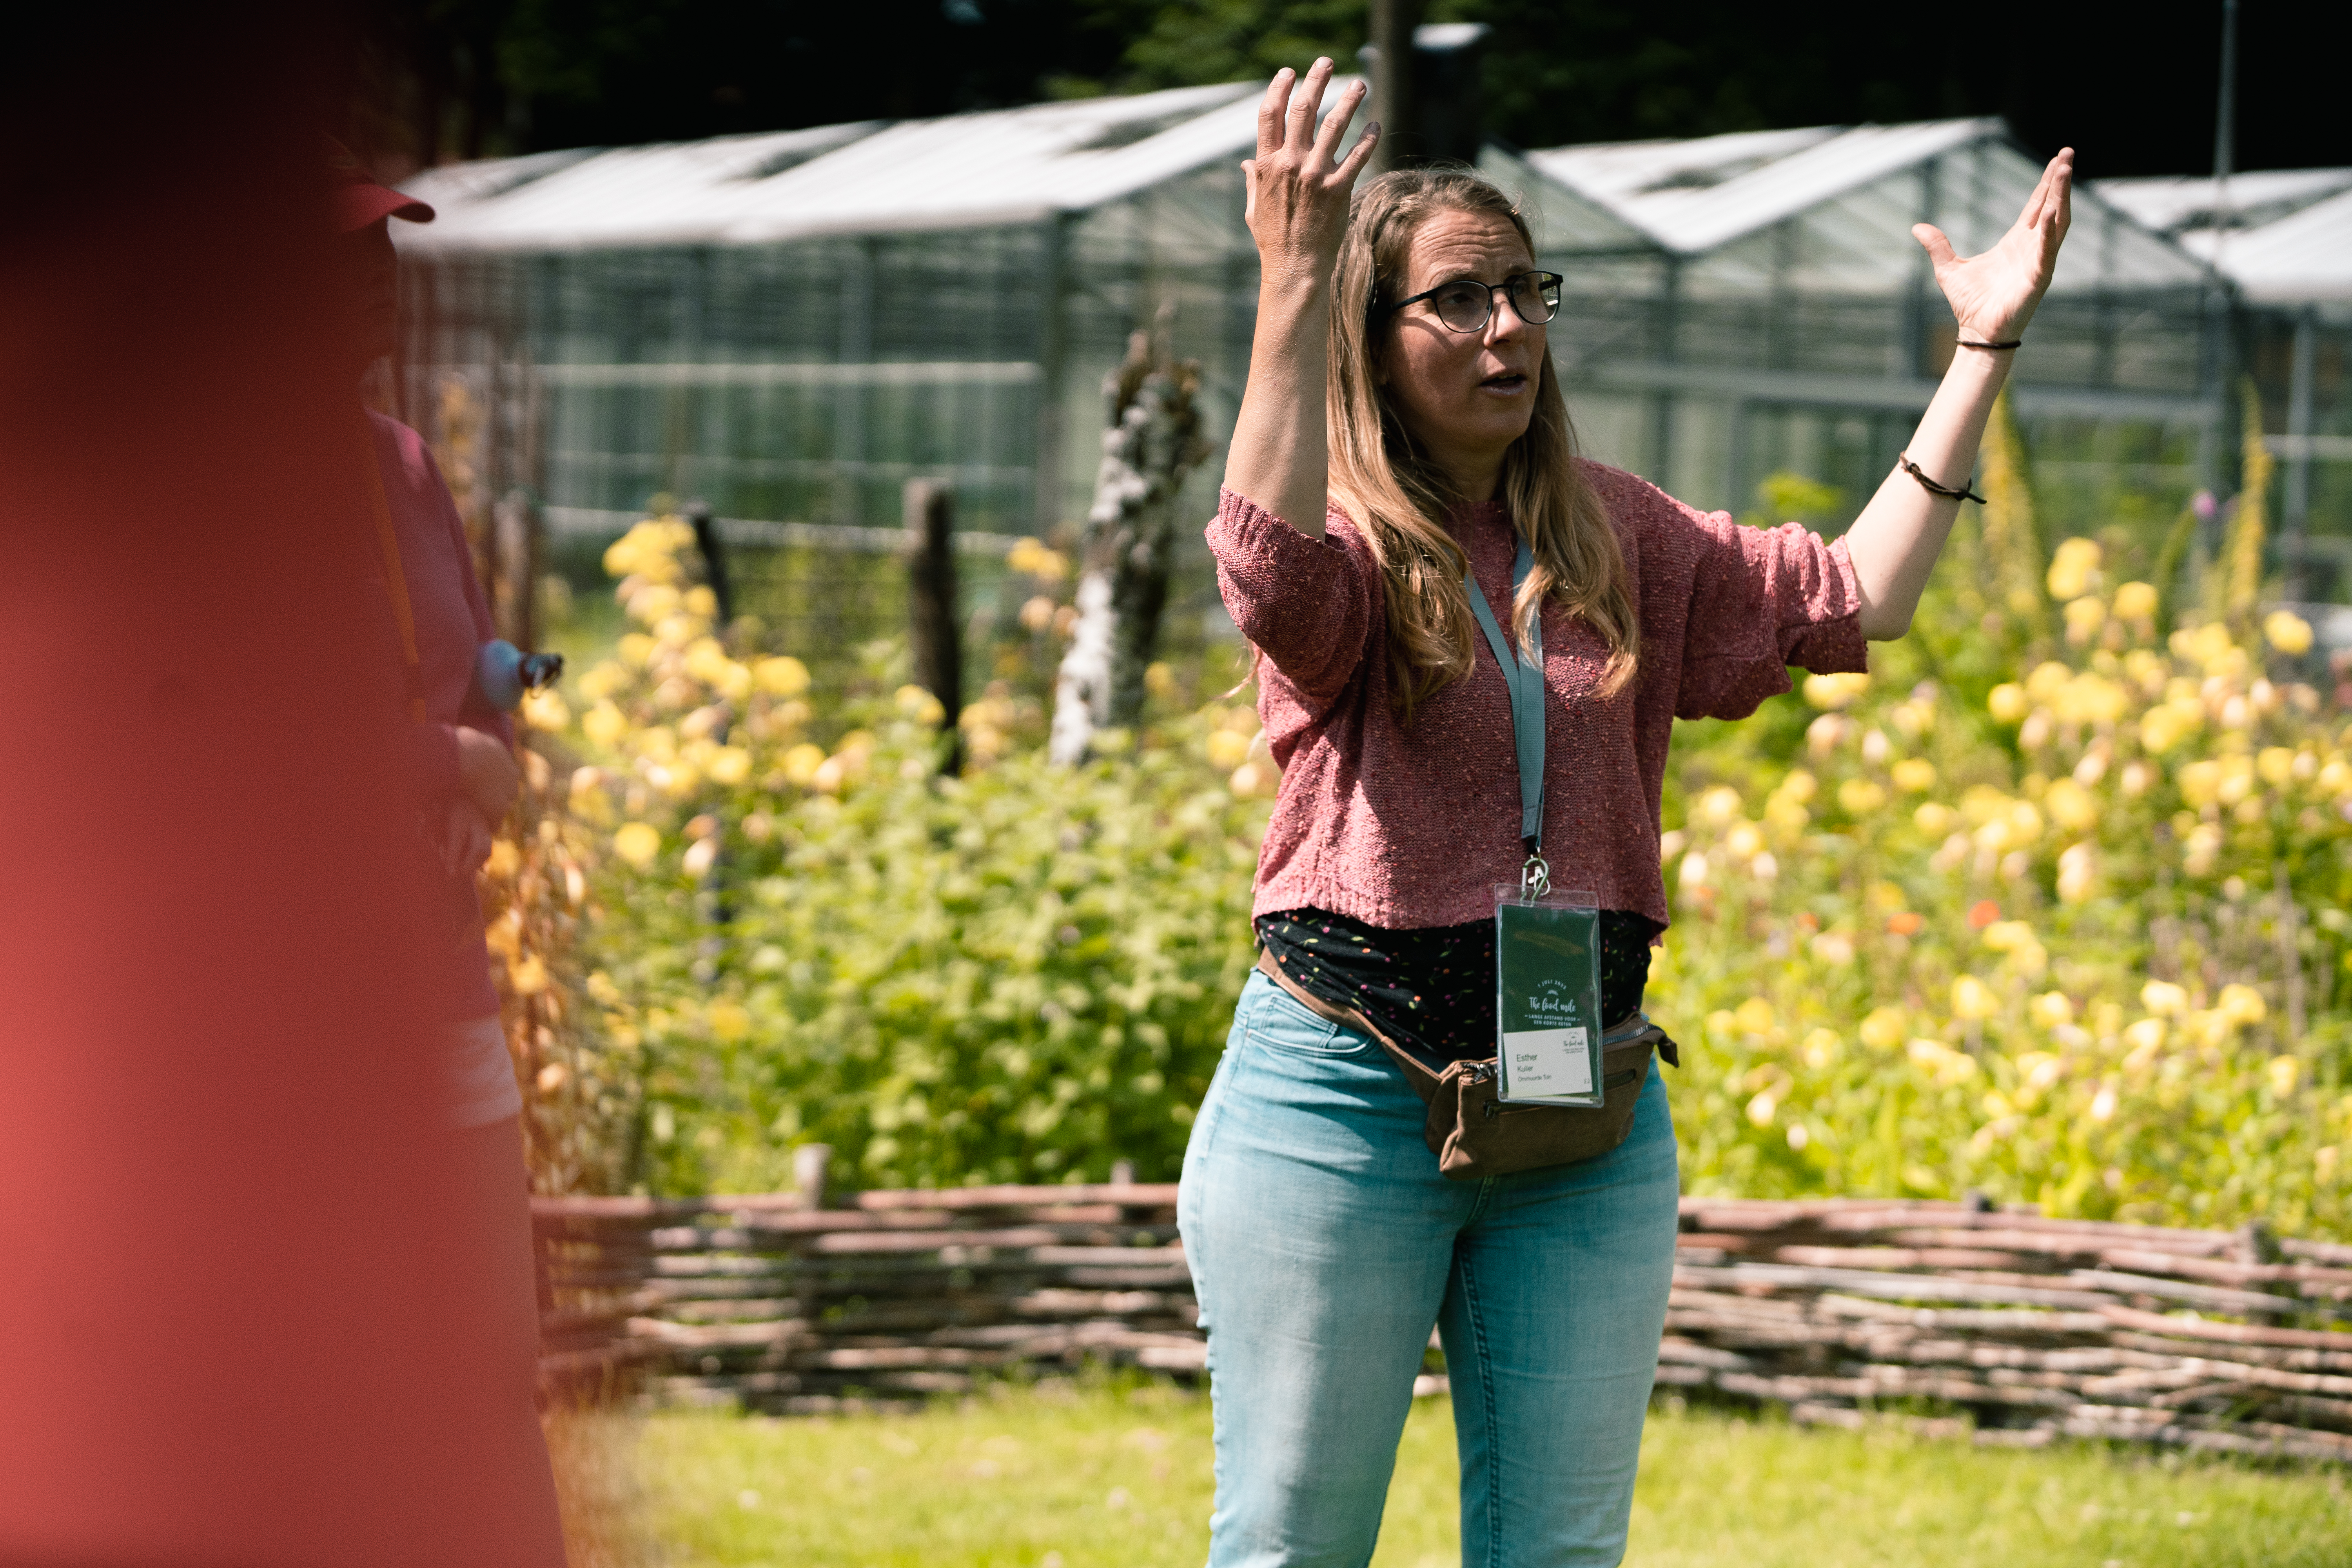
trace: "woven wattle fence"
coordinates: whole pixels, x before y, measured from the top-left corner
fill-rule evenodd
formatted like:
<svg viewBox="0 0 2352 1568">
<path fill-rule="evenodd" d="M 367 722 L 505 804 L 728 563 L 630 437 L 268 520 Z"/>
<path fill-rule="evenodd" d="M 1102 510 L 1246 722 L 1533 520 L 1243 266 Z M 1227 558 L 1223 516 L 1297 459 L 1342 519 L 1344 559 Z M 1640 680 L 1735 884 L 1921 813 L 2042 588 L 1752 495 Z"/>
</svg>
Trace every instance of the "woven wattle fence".
<svg viewBox="0 0 2352 1568">
<path fill-rule="evenodd" d="M 2352 1459 L 2352 1247 L 2227 1233 L 2055 1220 L 1937 1202 L 1750 1202 L 1686 1198 L 1658 1376 L 1659 1387 L 1785 1405 L 1798 1420 L 1853 1426 L 1888 1410 L 1990 1443 L 2033 1446 L 2068 1436 L 2297 1458 Z M 663 1403 L 725 1403 L 783 1414 L 961 1392 L 978 1377 L 1074 1368 L 1088 1361 L 1197 1373 L 1204 1354 L 1175 1219 L 1172 1184 L 1122 1184 L 866 1192 L 841 1208 L 810 1208 L 796 1194 L 686 1199 L 556 1198 L 534 1202 L 548 1287 L 543 1366 L 551 1385 Z"/>
</svg>

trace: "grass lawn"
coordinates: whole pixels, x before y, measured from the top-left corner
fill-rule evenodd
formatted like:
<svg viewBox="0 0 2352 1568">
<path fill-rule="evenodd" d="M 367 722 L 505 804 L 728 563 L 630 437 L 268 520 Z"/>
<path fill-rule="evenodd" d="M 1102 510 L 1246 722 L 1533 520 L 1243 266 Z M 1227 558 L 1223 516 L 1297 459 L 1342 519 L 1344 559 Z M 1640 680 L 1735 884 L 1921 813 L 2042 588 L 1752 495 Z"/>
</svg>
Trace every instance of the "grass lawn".
<svg viewBox="0 0 2352 1568">
<path fill-rule="evenodd" d="M 639 1424 L 635 1439 L 644 1516 L 666 1568 L 1155 1568 L 1202 1563 L 1212 1489 L 1209 1410 L 1205 1397 L 1159 1385 L 1072 1390 L 1051 1384 L 939 1407 L 922 1415 L 775 1420 L 696 1414 L 664 1415 Z M 2039 1452 L 1991 1450 L 1889 1430 L 1827 1432 L 1697 1410 L 1652 1415 L 1626 1562 L 1642 1568 L 1960 1564 L 2155 1568 L 2174 1564 L 2344 1565 L 2352 1562 L 2352 1478 L 2323 1470 L 2284 1471 L 2078 1447 Z M 1454 1568 L 1455 1468 L 1450 1408 L 1443 1399 L 1419 1402 L 1404 1436 L 1375 1568 Z"/>
</svg>

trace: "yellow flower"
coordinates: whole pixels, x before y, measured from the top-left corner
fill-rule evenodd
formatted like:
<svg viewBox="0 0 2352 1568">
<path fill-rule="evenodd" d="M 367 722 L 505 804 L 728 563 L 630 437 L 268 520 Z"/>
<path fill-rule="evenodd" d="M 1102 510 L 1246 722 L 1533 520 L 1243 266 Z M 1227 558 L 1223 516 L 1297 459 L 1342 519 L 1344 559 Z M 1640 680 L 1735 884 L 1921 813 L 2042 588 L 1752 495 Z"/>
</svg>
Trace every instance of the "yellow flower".
<svg viewBox="0 0 2352 1568">
<path fill-rule="evenodd" d="M 901 715 L 920 724 L 938 725 L 944 718 L 945 709 L 940 700 L 927 689 L 910 683 L 901 686 L 894 695 L 895 705 Z"/>
<path fill-rule="evenodd" d="M 660 835 L 655 827 L 642 822 L 625 823 L 614 834 L 613 849 L 623 860 L 641 870 L 650 866 L 660 849 Z"/>
<path fill-rule="evenodd" d="M 1859 1036 L 1864 1043 L 1878 1050 L 1891 1050 L 1900 1044 L 1907 1031 L 1907 1024 L 1903 1011 L 1896 1006 L 1884 1005 L 1874 1009 L 1864 1017 L 1858 1029 Z"/>
<path fill-rule="evenodd" d="M 2035 1023 L 2047 1029 L 2055 1029 L 2073 1022 L 2074 1009 L 2070 998 L 2063 992 L 2053 991 L 2034 996 L 2029 1009 Z"/>
<path fill-rule="evenodd" d="M 518 996 L 538 995 L 548 988 L 549 979 L 545 964 L 538 954 L 527 954 L 509 963 L 508 969 L 509 988 Z"/>
<path fill-rule="evenodd" d="M 627 596 L 626 610 L 631 618 L 644 625 L 655 626 L 676 614 L 681 608 L 682 595 L 677 588 L 664 584 L 646 583 Z"/>
<path fill-rule="evenodd" d="M 2107 605 L 2095 595 L 2086 595 L 2065 603 L 2063 611 L 2067 640 L 2076 646 L 2087 645 L 2096 635 L 2107 619 Z"/>
<path fill-rule="evenodd" d="M 2262 1023 L 2267 1016 L 2266 1004 L 2259 992 L 2251 986 L 2241 984 L 2231 984 L 2222 988 L 2216 1001 L 2216 1009 L 2235 1024 L 2250 1025 Z"/>
<path fill-rule="evenodd" d="M 1965 1053 L 1953 1050 L 1939 1041 L 1928 1038 L 1915 1038 L 1906 1043 L 1906 1054 L 1914 1066 L 1932 1075 L 1937 1083 L 1948 1087 L 1965 1082 L 1976 1075 L 1978 1069 L 1976 1061 Z"/>
<path fill-rule="evenodd" d="M 2284 1099 L 2294 1093 L 2300 1072 L 2300 1064 L 2297 1058 L 2282 1055 L 2274 1058 L 2267 1064 L 2266 1072 L 2273 1093 L 2277 1098 Z"/>
<path fill-rule="evenodd" d="M 751 753 L 745 748 L 730 745 L 717 748 L 712 753 L 705 769 L 713 782 L 730 788 L 739 786 L 747 782 L 751 774 L 752 761 Z"/>
<path fill-rule="evenodd" d="M 591 742 L 600 747 L 609 749 L 617 744 L 628 730 L 628 721 L 620 709 L 608 700 L 597 702 L 581 720 L 582 731 Z"/>
<path fill-rule="evenodd" d="M 2029 711 L 2030 704 L 2024 687 L 2012 682 L 2000 684 L 1993 688 L 1988 697 L 1988 711 L 1997 721 L 2006 724 L 2020 723 Z"/>
<path fill-rule="evenodd" d="M 2273 746 L 2263 750 L 2255 758 L 2255 771 L 2263 782 L 2274 787 L 2284 787 L 2292 780 L 2296 753 L 2287 748 Z"/>
<path fill-rule="evenodd" d="M 578 689 L 592 701 L 601 701 L 621 689 L 627 683 L 626 672 L 614 661 L 606 660 L 601 662 L 582 675 L 577 682 Z"/>
<path fill-rule="evenodd" d="M 1239 765 L 1249 755 L 1254 737 L 1230 729 L 1220 729 L 1210 732 L 1205 741 L 1206 754 L 1211 766 L 1222 772 L 1227 772 Z"/>
<path fill-rule="evenodd" d="M 1816 708 L 1833 710 L 1848 707 L 1867 690 L 1871 678 L 1863 671 L 1808 675 L 1802 689 L 1804 700 Z"/>
<path fill-rule="evenodd" d="M 2017 920 L 1995 921 L 1984 928 L 1980 939 L 1986 947 L 1997 952 L 2009 952 L 2035 941 L 2033 930 L 2028 922 Z"/>
<path fill-rule="evenodd" d="M 705 1017 L 713 1037 L 721 1042 L 733 1043 L 747 1037 L 751 1031 L 752 1019 L 747 1010 L 735 1001 L 722 1000 L 710 1005 L 705 1011 Z"/>
<path fill-rule="evenodd" d="M 623 664 L 632 668 L 642 669 L 648 665 L 658 646 L 653 637 L 640 632 L 631 632 L 621 636 L 616 645 L 616 651 Z"/>
<path fill-rule="evenodd" d="M 603 787 L 604 776 L 601 771 L 593 767 L 583 767 L 573 771 L 567 792 L 569 808 L 574 816 L 600 826 L 611 821 L 611 797 Z"/>
<path fill-rule="evenodd" d="M 572 717 L 567 704 L 555 689 L 548 688 L 526 693 L 520 705 L 520 715 L 527 724 L 532 728 L 551 732 L 562 731 L 570 725 Z"/>
<path fill-rule="evenodd" d="M 488 859 L 483 868 L 483 873 L 493 879 L 502 880 L 511 878 L 520 866 L 520 851 L 513 840 L 501 837 L 494 841 Z"/>
<path fill-rule="evenodd" d="M 2168 1032 L 2166 1021 L 2159 1016 L 2138 1020 L 2125 1029 L 2122 1037 L 2130 1050 L 2124 1064 L 2126 1070 L 2138 1070 L 2145 1068 L 2165 1043 Z"/>
<path fill-rule="evenodd" d="M 1835 1064 L 1843 1050 L 1843 1038 L 1833 1030 L 1818 1027 L 1808 1033 L 1801 1045 L 1802 1057 L 1808 1067 L 1816 1071 L 1825 1070 Z"/>
<path fill-rule="evenodd" d="M 2088 538 L 2074 537 L 2062 542 L 2055 550 L 2046 577 L 2046 584 L 2053 598 L 2063 601 L 2075 599 L 2094 585 L 2102 557 L 2101 546 Z"/>
<path fill-rule="evenodd" d="M 683 606 L 688 614 L 706 618 L 715 617 L 718 613 L 718 603 L 715 593 L 709 586 L 697 585 L 687 590 L 683 596 Z"/>
<path fill-rule="evenodd" d="M 2278 651 L 2291 657 L 2303 655 L 2312 647 L 2314 634 L 2310 625 L 2291 612 L 2282 609 L 2273 612 L 2264 619 L 2263 628 L 2265 639 Z"/>
<path fill-rule="evenodd" d="M 2052 820 L 2063 827 L 2076 832 L 2085 831 L 2096 826 L 2102 814 L 2095 795 L 2073 779 L 2062 777 L 2051 784 L 2042 802 Z"/>
<path fill-rule="evenodd" d="M 606 972 L 600 970 L 592 973 L 587 978 L 586 988 L 590 997 L 601 1005 L 611 1007 L 618 1005 L 622 999 L 619 990 Z"/>
<path fill-rule="evenodd" d="M 1228 787 L 1237 798 L 1271 797 L 1278 791 L 1281 774 L 1269 760 L 1263 762 L 1244 761 L 1228 777 Z"/>
<path fill-rule="evenodd" d="M 1958 815 L 1949 806 L 1939 802 L 1930 801 L 1923 804 L 1915 811 L 1913 820 L 1920 832 L 1927 837 L 1941 837 L 1950 833 Z"/>
<path fill-rule="evenodd" d="M 797 786 L 807 787 L 813 784 L 816 772 L 827 760 L 823 749 L 812 743 L 803 742 L 788 750 L 782 760 L 782 767 L 787 780 Z"/>
<path fill-rule="evenodd" d="M 788 655 L 761 658 L 753 668 L 755 681 L 759 689 L 772 695 L 787 699 L 802 696 L 810 686 L 809 671 L 802 661 Z"/>
<path fill-rule="evenodd" d="M 1925 759 L 1914 757 L 1897 761 L 1891 770 L 1891 777 L 1897 788 L 1906 793 L 1923 793 L 1934 785 L 1937 776 L 1933 764 Z"/>
<path fill-rule="evenodd" d="M 2153 616 L 2158 607 L 2159 595 L 2157 589 L 2150 584 L 2136 581 L 2124 584 L 2115 593 L 2114 612 L 2117 617 L 2128 620 L 2140 620 Z"/>
<path fill-rule="evenodd" d="M 2161 1016 L 2178 1016 L 2188 1010 L 2189 997 L 2186 989 L 2177 984 L 2152 979 L 2144 984 L 2140 994 L 2140 1001 L 2149 1013 Z"/>
<path fill-rule="evenodd" d="M 1837 794 L 1839 805 L 1850 815 L 1860 816 L 1874 812 L 1885 805 L 1886 797 L 1884 788 L 1872 781 L 1859 778 L 1847 780 L 1840 784 Z"/>
<path fill-rule="evenodd" d="M 2142 747 L 2151 753 L 2161 754 L 2173 749 L 2184 739 L 2202 726 L 2204 720 L 2203 705 L 2192 700 L 2172 700 L 2148 710 L 2140 717 L 2139 732 Z"/>
<path fill-rule="evenodd" d="M 2001 1010 L 2000 996 L 1974 974 L 1963 974 L 1955 980 L 1952 986 L 1952 1006 L 1955 1016 L 1965 1020 L 1982 1020 L 1996 1016 Z"/>
<path fill-rule="evenodd" d="M 2063 902 L 2082 903 L 2089 899 L 2095 886 L 2096 873 L 2095 853 L 2089 843 L 2078 843 L 2064 849 L 2059 857 L 2056 889 Z"/>
<path fill-rule="evenodd" d="M 1745 1113 L 1751 1124 L 1759 1129 L 1768 1128 L 1772 1125 L 1777 1114 L 1778 1100 L 1769 1089 L 1757 1093 L 1748 1103 Z"/>
</svg>

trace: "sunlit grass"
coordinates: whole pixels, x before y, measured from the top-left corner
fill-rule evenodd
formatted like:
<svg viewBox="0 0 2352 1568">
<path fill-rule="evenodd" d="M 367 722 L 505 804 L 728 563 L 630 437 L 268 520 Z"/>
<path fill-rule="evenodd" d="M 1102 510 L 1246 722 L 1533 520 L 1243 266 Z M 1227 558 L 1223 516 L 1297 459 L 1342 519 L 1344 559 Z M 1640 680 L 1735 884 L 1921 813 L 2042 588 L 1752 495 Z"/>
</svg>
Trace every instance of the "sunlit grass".
<svg viewBox="0 0 2352 1568">
<path fill-rule="evenodd" d="M 1079 1390 L 1009 1391 L 918 1415 L 774 1420 L 668 1414 L 645 1423 L 639 1447 L 650 1528 L 677 1568 L 1192 1568 L 1204 1560 L 1212 1489 L 1209 1406 L 1205 1398 L 1158 1386 Z M 2069 1447 L 2042 1452 L 1996 1451 L 1885 1429 L 1854 1435 L 1696 1411 L 1651 1418 L 1627 1563 L 1644 1568 L 1941 1564 L 2021 1568 L 2028 1564 L 2335 1566 L 2352 1560 L 2352 1495 L 2342 1475 Z M 1375 1568 L 1431 1568 L 1457 1562 L 1451 1408 L 1437 1399 L 1418 1403 L 1404 1435 Z"/>
</svg>

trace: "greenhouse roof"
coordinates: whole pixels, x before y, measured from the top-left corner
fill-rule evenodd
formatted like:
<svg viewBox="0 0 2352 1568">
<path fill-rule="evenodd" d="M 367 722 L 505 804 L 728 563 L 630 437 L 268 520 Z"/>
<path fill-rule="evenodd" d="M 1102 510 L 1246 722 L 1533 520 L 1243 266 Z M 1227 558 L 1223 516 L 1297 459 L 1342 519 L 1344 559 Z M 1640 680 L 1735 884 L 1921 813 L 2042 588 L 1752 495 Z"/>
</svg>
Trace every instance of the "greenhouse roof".
<svg viewBox="0 0 2352 1568">
<path fill-rule="evenodd" d="M 1809 250 L 1816 257 L 1843 258 L 1806 280 L 1820 287 L 1866 289 L 1897 286 L 1916 267 L 1917 251 L 1907 231 L 1927 195 L 1912 173 L 1955 153 L 1970 158 L 1965 186 L 1947 179 L 1937 217 L 1963 252 L 1990 244 L 2008 225 L 2040 174 L 2040 164 L 2014 146 L 2000 119 L 1973 118 L 1881 126 L 1824 127 L 1727 134 L 1690 140 L 1579 145 L 1530 153 L 1528 160 L 1551 178 L 1622 219 L 1664 249 L 1685 258 L 1733 257 L 1780 224 L 1799 219 L 1814 234 Z M 2128 213 L 2084 188 L 2075 197 L 2075 227 L 2100 212 L 2111 220 L 2095 257 L 2079 262 L 2080 244 L 2062 256 L 2057 289 L 2171 289 L 2193 286 L 2203 273 L 2200 262 Z"/>
<path fill-rule="evenodd" d="M 2264 304 L 2352 303 L 2352 188 L 2259 228 L 2227 235 L 2216 262 L 2251 300 Z"/>
<path fill-rule="evenodd" d="M 759 245 L 832 235 L 872 235 L 1037 222 L 1058 214 L 1087 212 L 1205 168 L 1224 166 L 1255 150 L 1257 88 L 1245 82 L 896 122 L 874 121 L 632 148 L 586 149 L 461 163 L 420 173 L 403 188 L 437 207 L 438 222 L 397 230 L 403 251 L 422 255 L 573 251 L 676 244 Z M 1534 197 L 1548 231 L 1566 249 L 1648 247 L 1647 238 L 1609 213 L 1548 180 Z"/>
<path fill-rule="evenodd" d="M 2098 194 L 2150 228 L 2179 238 L 2224 226 L 2242 229 L 2263 226 L 2352 187 L 2352 168 L 2240 173 L 2227 182 L 2226 196 L 2221 182 L 2207 176 L 2110 179 L 2095 183 Z"/>
<path fill-rule="evenodd" d="M 2168 229 L 2183 247 L 2214 264 L 2253 302 L 2264 304 L 2352 304 L 2352 168 L 2253 173 L 2231 177 L 2225 194 L 2211 177 L 2108 181 L 2100 184 L 2102 195 L 2152 226 Z"/>
<path fill-rule="evenodd" d="M 1689 140 L 1568 146 L 1528 154 L 1531 163 L 1566 185 L 1602 204 L 1673 251 L 1697 255 L 1958 147 L 2003 135 L 2001 121 L 1990 118 L 1896 125 L 1742 132 Z"/>
<path fill-rule="evenodd" d="M 1247 152 L 1255 145 L 1255 88 L 1225 84 L 908 121 L 872 121 L 801 131 L 456 165 L 422 174 L 404 187 L 440 208 L 440 222 L 401 233 L 404 248 L 419 252 L 562 250 L 664 244 L 761 244 L 824 235 L 889 232 L 1024 222 L 1092 208 Z"/>
</svg>

